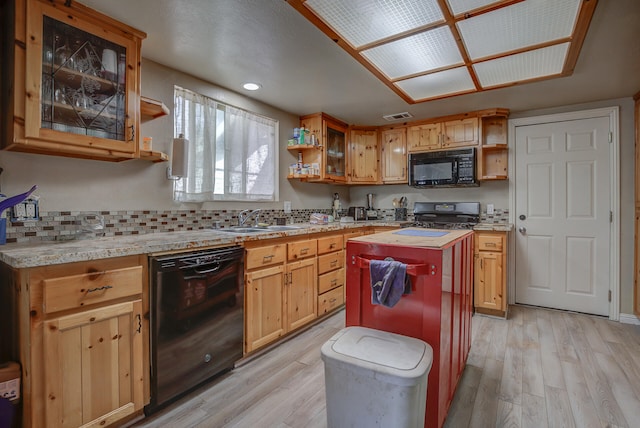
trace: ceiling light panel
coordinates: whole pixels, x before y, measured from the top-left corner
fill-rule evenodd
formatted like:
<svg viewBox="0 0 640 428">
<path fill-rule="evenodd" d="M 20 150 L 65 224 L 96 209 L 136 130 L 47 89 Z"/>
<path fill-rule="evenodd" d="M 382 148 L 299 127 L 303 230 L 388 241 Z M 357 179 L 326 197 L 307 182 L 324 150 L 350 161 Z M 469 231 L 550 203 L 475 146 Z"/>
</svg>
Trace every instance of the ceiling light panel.
<svg viewBox="0 0 640 428">
<path fill-rule="evenodd" d="M 566 38 L 571 36 L 582 0 L 528 0 L 523 2 L 464 20 L 459 21 L 457 25 L 471 60 L 488 57 L 555 40 Z"/>
<path fill-rule="evenodd" d="M 354 48 L 358 48 L 376 41 L 423 26 L 444 21 L 443 14 L 436 0 L 307 0 L 304 5 L 309 8 Z"/>
<path fill-rule="evenodd" d="M 447 0 L 448 5 L 451 12 L 454 16 L 467 12 L 474 10 L 479 9 L 498 2 L 495 0 Z"/>
<path fill-rule="evenodd" d="M 498 86 L 502 86 L 510 83 L 538 78 L 545 76 L 561 74 L 569 47 L 569 43 L 562 44 L 525 52 L 475 64 L 474 69 L 482 87 L 487 88 Z"/>
<path fill-rule="evenodd" d="M 360 52 L 363 56 L 390 79 L 394 79 L 448 66 L 462 64 L 463 60 L 449 27 L 443 26 L 402 39 Z"/>
<path fill-rule="evenodd" d="M 466 67 L 460 67 L 422 76 L 396 82 L 395 85 L 403 91 L 414 100 L 422 100 L 475 91 L 475 87 Z"/>
</svg>

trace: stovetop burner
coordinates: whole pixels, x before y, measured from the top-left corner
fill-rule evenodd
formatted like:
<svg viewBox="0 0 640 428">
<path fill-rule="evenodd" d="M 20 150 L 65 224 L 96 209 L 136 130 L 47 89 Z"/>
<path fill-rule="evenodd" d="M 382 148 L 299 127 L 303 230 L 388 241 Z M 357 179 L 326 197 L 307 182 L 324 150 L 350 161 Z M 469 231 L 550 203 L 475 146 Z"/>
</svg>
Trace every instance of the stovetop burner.
<svg viewBox="0 0 640 428">
<path fill-rule="evenodd" d="M 414 222 L 411 226 L 418 227 L 446 229 L 471 229 L 479 222 L 480 214 L 480 204 L 477 202 L 416 202 L 414 205 Z"/>
</svg>

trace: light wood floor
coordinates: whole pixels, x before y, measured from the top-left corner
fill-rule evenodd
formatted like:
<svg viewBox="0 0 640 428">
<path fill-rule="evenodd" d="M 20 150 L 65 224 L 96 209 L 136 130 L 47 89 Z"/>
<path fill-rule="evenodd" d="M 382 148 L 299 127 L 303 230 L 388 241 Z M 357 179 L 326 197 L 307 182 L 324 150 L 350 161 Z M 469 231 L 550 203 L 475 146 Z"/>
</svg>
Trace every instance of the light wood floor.
<svg viewBox="0 0 640 428">
<path fill-rule="evenodd" d="M 450 428 L 469 427 L 578 427 L 640 427 L 640 326 L 622 324 L 591 316 L 542 309 L 513 306 L 508 321 L 476 315 L 472 325 L 473 341 L 466 368 L 458 386 L 445 426 Z M 324 380 L 324 370 L 320 355 L 320 346 L 344 326 L 344 310 L 264 355 L 244 365 L 140 423 L 135 427 L 322 427 L 326 427 Z"/>
</svg>

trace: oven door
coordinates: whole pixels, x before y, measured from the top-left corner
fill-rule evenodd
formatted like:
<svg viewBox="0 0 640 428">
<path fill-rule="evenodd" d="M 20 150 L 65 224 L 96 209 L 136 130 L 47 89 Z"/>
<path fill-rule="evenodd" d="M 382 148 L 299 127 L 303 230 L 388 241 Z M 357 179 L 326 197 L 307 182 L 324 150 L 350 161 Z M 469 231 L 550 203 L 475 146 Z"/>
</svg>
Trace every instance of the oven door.
<svg viewBox="0 0 640 428">
<path fill-rule="evenodd" d="M 418 154 L 410 154 L 409 165 L 409 181 L 411 186 L 420 188 L 423 187 L 449 186 L 455 185 L 458 179 L 457 174 L 458 167 L 456 157 L 444 156 L 437 156 L 437 153 L 422 153 Z"/>
</svg>

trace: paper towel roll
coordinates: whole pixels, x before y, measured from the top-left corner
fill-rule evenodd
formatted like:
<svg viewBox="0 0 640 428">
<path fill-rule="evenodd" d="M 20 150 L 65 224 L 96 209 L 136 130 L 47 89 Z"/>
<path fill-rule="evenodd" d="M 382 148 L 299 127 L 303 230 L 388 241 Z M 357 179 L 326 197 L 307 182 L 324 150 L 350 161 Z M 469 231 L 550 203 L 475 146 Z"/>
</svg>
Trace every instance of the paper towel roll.
<svg viewBox="0 0 640 428">
<path fill-rule="evenodd" d="M 172 152 L 171 175 L 175 177 L 184 177 L 187 175 L 188 167 L 188 149 L 189 141 L 185 138 L 183 134 L 180 134 L 178 138 L 174 138 L 173 143 Z"/>
</svg>

